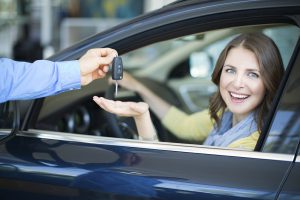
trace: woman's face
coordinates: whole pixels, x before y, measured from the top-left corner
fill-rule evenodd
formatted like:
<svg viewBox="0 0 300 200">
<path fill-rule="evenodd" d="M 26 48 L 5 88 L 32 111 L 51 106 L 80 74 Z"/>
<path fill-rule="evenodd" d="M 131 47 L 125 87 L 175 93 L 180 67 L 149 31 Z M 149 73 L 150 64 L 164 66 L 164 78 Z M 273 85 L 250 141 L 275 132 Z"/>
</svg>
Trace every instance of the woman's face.
<svg viewBox="0 0 300 200">
<path fill-rule="evenodd" d="M 260 72 L 259 64 L 255 55 L 253 52 L 243 48 L 244 47 L 237 47 L 233 48 L 229 51 L 223 67 L 220 79 L 220 92 L 223 99 L 226 104 L 228 109 L 233 113 L 236 118 L 241 120 L 244 118 L 260 104 L 265 94 L 265 88 Z"/>
</svg>

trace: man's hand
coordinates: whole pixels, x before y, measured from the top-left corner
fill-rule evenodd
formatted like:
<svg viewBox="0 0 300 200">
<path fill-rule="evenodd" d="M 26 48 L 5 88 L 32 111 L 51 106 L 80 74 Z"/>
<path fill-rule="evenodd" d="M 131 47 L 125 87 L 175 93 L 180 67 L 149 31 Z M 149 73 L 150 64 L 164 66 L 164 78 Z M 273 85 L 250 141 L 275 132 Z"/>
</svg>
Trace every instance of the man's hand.
<svg viewBox="0 0 300 200">
<path fill-rule="evenodd" d="M 79 60 L 80 67 L 81 81 L 81 85 L 86 85 L 90 83 L 94 80 L 99 78 L 103 78 L 109 70 L 109 66 L 112 62 L 113 58 L 117 56 L 118 54 L 116 50 L 109 48 L 99 48 L 95 49 L 91 49 L 86 52 Z"/>
</svg>

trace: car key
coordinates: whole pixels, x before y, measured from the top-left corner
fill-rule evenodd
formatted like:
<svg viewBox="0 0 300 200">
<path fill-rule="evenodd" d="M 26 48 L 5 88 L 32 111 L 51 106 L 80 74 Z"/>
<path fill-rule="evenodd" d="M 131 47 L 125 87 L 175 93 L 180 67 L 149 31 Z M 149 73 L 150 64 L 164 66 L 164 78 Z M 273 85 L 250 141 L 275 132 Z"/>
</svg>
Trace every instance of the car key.
<svg viewBox="0 0 300 200">
<path fill-rule="evenodd" d="M 118 90 L 118 80 L 121 80 L 123 77 L 123 66 L 121 57 L 118 56 L 114 58 L 112 62 L 112 79 L 115 80 L 115 97 L 117 96 Z"/>
</svg>

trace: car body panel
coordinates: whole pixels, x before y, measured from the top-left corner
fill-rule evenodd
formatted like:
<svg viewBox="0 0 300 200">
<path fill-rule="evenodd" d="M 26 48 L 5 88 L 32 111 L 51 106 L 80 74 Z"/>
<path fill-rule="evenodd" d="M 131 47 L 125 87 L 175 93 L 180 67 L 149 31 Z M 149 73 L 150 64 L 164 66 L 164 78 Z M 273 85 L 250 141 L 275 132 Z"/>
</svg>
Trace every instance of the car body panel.
<svg viewBox="0 0 300 200">
<path fill-rule="evenodd" d="M 197 199 L 201 198 L 214 199 L 225 198 L 229 196 L 233 199 L 273 199 L 275 195 L 280 182 L 293 157 L 288 155 L 280 157 L 270 154 L 261 155 L 256 152 L 247 152 L 235 150 L 231 152 L 216 148 L 201 151 L 198 147 L 191 146 L 177 150 L 175 145 L 172 150 L 161 150 L 163 145 L 143 144 L 124 140 L 117 145 L 104 139 L 99 138 L 99 143 L 92 137 L 85 136 L 75 137 L 71 134 L 51 135 L 41 135 L 41 131 L 35 134 L 30 132 L 19 135 L 1 146 L 1 170 L 2 174 L 0 180 L 1 194 L 10 194 L 8 199 L 13 199 L 10 191 L 18 191 L 22 193 L 15 193 L 15 198 L 30 194 L 32 199 L 37 199 L 41 197 L 70 198 L 83 198 L 82 194 L 88 198 L 92 198 L 88 194 L 105 197 L 105 195 L 114 194 L 119 196 L 115 199 L 129 198 L 168 199 Z M 31 187 L 41 188 L 41 190 L 36 190 Z M 52 191 L 47 191 L 48 186 Z M 233 155 L 244 155 L 242 157 Z M 6 186 L 7 180 L 10 184 Z M 47 139 L 52 137 L 56 139 Z"/>
<path fill-rule="evenodd" d="M 299 182 L 300 176 L 300 159 L 299 155 L 298 155 L 295 162 L 291 167 L 291 171 L 287 177 L 287 179 L 280 194 L 278 199 L 288 199 L 293 200 L 300 199 L 300 186 Z"/>
</svg>

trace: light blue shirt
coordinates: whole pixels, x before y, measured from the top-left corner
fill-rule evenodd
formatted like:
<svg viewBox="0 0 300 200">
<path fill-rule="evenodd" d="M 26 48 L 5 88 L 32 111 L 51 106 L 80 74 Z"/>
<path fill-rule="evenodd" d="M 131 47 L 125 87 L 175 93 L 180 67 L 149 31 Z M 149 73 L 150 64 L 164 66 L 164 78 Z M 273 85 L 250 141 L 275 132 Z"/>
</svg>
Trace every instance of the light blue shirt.
<svg viewBox="0 0 300 200">
<path fill-rule="evenodd" d="M 53 95 L 70 90 L 74 89 L 78 89 L 81 87 L 80 78 L 80 72 L 79 61 L 75 60 L 76 61 L 53 62 L 45 60 L 38 60 L 33 63 L 21 62 L 14 61 L 10 59 L 4 58 L 0 58 L 0 103 L 11 100 L 21 100 L 38 98 Z"/>
</svg>

